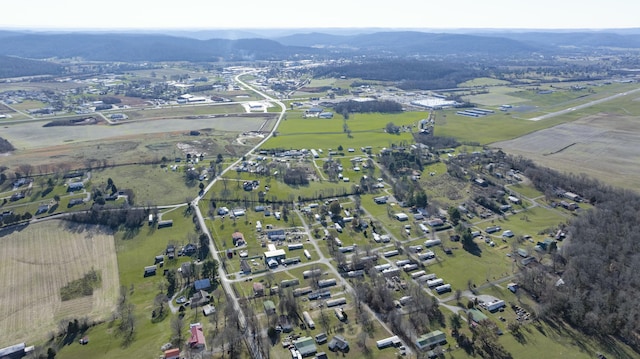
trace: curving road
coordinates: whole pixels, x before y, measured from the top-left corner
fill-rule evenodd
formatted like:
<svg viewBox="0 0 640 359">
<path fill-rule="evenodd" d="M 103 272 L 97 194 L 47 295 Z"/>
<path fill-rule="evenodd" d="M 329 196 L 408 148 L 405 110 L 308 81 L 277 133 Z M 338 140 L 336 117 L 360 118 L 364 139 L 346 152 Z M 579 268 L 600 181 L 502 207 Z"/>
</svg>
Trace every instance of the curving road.
<svg viewBox="0 0 640 359">
<path fill-rule="evenodd" d="M 240 325 L 244 333 L 245 340 L 253 358 L 262 359 L 262 354 L 250 337 L 252 335 L 247 330 L 246 319 L 244 313 L 241 308 L 237 297 L 232 287 L 232 281 L 228 279 L 225 270 L 221 264 L 218 268 L 218 274 L 221 283 L 228 297 L 231 301 L 237 314 Z M 198 219 L 200 227 L 209 239 L 209 246 L 212 257 L 222 264 L 222 262 L 217 249 L 198 205 L 199 202 L 217 182 L 222 176 L 242 162 L 242 156 L 238 160 L 231 164 L 215 177 L 195 199 L 190 204 Z M 258 70 L 239 74 L 235 77 L 235 81 L 251 89 L 258 94 L 266 99 L 279 105 L 282 109 L 278 118 L 270 133 L 261 141 L 247 152 L 245 156 L 248 156 L 261 146 L 272 137 L 286 113 L 286 106 L 278 100 L 272 98 L 266 94 L 256 90 L 242 81 L 240 77 L 247 74 L 256 72 Z"/>
</svg>

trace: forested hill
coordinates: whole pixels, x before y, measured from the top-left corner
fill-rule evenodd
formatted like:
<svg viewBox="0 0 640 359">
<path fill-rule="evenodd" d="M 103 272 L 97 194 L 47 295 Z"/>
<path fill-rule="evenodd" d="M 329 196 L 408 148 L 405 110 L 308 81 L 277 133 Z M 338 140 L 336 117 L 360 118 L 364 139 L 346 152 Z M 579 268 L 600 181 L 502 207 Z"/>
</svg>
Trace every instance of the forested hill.
<svg viewBox="0 0 640 359">
<path fill-rule="evenodd" d="M 330 35 L 320 33 L 298 34 L 276 39 L 281 43 L 287 45 L 324 47 L 334 49 L 339 49 L 364 52 L 401 55 L 420 54 L 424 55 L 481 54 L 496 56 L 513 56 L 529 54 L 533 52 L 544 50 L 544 46 L 527 44 L 519 41 L 496 36 L 438 33 L 429 33 L 414 31 L 392 31 L 367 34 L 346 36 Z"/>
<path fill-rule="evenodd" d="M 8 78 L 26 76 L 45 75 L 51 75 L 60 74 L 64 68 L 57 64 L 49 62 L 0 55 L 0 78 Z"/>
<path fill-rule="evenodd" d="M 271 39 L 265 38 L 239 38 L 234 36 L 251 36 L 251 32 L 240 32 L 228 33 L 236 39 L 218 38 L 207 39 L 159 34 L 129 33 L 65 33 L 0 31 L 0 54 L 34 59 L 55 58 L 79 58 L 95 61 L 202 61 L 273 60 L 296 59 L 312 56 L 342 56 L 365 55 L 374 57 L 405 56 L 436 56 L 451 55 L 463 58 L 477 56 L 505 58 L 510 57 L 530 58 L 534 54 L 550 54 L 599 47 L 616 48 L 640 48 L 640 36 L 600 32 L 541 33 L 537 32 L 505 32 L 464 34 L 442 33 L 432 33 L 417 31 L 382 31 L 352 35 L 333 35 L 319 32 L 301 33 Z M 211 32 L 218 35 L 223 36 L 225 32 Z"/>
<path fill-rule="evenodd" d="M 103 61 L 217 61 L 221 59 L 232 60 L 259 60 L 288 58 L 292 54 L 313 52 L 313 49 L 286 47 L 272 40 L 262 39 L 248 39 L 234 40 L 218 39 L 202 40 L 162 35 L 134 34 L 110 34 L 106 33 L 94 34 L 75 33 L 63 34 L 32 33 L 28 34 L 16 33 L 12 36 L 5 34 L 0 42 L 0 54 L 31 58 L 82 58 L 86 60 Z"/>
<path fill-rule="evenodd" d="M 409 59 L 399 59 L 395 60 L 376 60 L 356 62 L 335 66 L 322 66 L 314 69 L 314 77 L 338 77 L 344 75 L 350 78 L 358 78 L 368 81 L 393 81 L 397 87 L 404 89 L 422 89 L 420 90 L 455 88 L 457 84 L 477 77 L 485 76 L 487 72 L 482 70 L 471 68 L 461 63 L 436 61 L 421 61 Z"/>
</svg>

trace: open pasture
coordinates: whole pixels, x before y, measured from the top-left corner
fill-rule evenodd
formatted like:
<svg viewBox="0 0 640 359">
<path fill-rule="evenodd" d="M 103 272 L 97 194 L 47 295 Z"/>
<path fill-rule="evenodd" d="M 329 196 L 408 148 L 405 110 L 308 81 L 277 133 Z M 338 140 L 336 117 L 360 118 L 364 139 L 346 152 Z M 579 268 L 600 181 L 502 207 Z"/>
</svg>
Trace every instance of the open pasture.
<svg viewBox="0 0 640 359">
<path fill-rule="evenodd" d="M 237 149 L 246 145 L 237 141 L 238 132 L 258 130 L 264 123 L 264 119 L 252 118 L 234 118 L 230 117 L 223 120 L 176 120 L 181 126 L 169 120 L 114 126 L 101 125 L 72 127 L 55 127 L 45 128 L 33 123 L 4 128 L 3 137 L 9 140 L 18 150 L 3 159 L 3 165 L 16 167 L 26 162 L 35 167 L 39 165 L 52 166 L 61 163 L 67 163 L 71 168 L 86 167 L 86 159 L 106 160 L 110 164 L 142 162 L 157 160 L 162 158 L 185 157 L 182 148 L 189 148 L 195 153 L 205 153 L 205 156 L 214 156 L 220 153 L 227 157 L 246 152 Z M 189 130 L 197 130 L 201 132 L 201 136 L 189 136 Z M 247 138 L 244 142 L 253 143 L 254 139 Z"/>
<path fill-rule="evenodd" d="M 150 121 L 131 122 L 114 126 L 101 125 L 42 127 L 42 123 L 28 123 L 10 126 L 3 128 L 3 137 L 8 140 L 19 150 L 56 146 L 76 142 L 93 142 L 121 136 L 137 136 L 154 133 L 181 132 L 205 129 L 213 129 L 220 131 L 244 132 L 258 130 L 265 121 L 265 117 L 242 117 L 231 116 L 227 117 L 189 119 L 161 119 Z"/>
<path fill-rule="evenodd" d="M 53 220 L 30 225 L 26 227 L 7 229 L 0 233 L 0 241 L 4 249 L 0 252 L 0 283 L 3 289 L 0 293 L 0 337 L 0 347 L 23 341 L 30 342 L 46 338 L 48 333 L 57 330 L 58 322 L 64 319 L 75 318 L 106 319 L 114 308 L 119 288 L 118 267 L 115 250 L 113 234 L 97 226 L 78 226 L 67 228 L 67 222 Z M 80 278 L 93 268 L 101 275 L 101 286 L 94 290 L 93 295 L 62 302 L 60 298 L 60 288 L 72 281 Z"/>
</svg>

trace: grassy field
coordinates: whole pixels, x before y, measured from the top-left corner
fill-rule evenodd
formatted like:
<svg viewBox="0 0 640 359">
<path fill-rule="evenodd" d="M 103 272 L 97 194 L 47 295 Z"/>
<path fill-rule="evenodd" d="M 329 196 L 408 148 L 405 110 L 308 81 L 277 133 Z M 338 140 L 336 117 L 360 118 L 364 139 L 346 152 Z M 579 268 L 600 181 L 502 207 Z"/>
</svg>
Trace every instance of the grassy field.
<svg viewBox="0 0 640 359">
<path fill-rule="evenodd" d="M 193 199 L 199 191 L 197 181 L 190 187 L 185 183 L 183 170 L 175 172 L 156 165 L 129 165 L 105 169 L 92 172 L 92 184 L 98 188 L 105 189 L 108 178 L 112 178 L 118 189 L 131 189 L 135 194 L 135 203 L 142 205 L 146 205 L 149 203 L 156 205 L 167 205 L 179 203 L 185 203 L 187 198 Z"/>
<path fill-rule="evenodd" d="M 462 142 L 474 142 L 482 144 L 489 144 L 494 142 L 517 138 L 526 134 L 553 126 L 568 121 L 567 119 L 559 118 L 555 118 L 539 121 L 529 121 L 513 118 L 508 114 L 500 112 L 481 118 L 474 118 L 458 115 L 452 110 L 448 110 L 437 114 L 436 121 L 435 134 L 441 136 L 454 137 Z"/>
<path fill-rule="evenodd" d="M 113 112 L 124 113 L 132 120 L 143 120 L 166 119 L 179 119 L 194 116 L 216 115 L 220 115 L 236 113 L 243 113 L 244 109 L 238 104 L 200 104 L 196 105 L 177 105 L 169 107 L 157 108 L 150 108 L 129 110 L 123 111 L 124 110 L 111 111 Z M 216 118 L 219 116 L 211 117 L 212 118 Z"/>
<path fill-rule="evenodd" d="M 397 144 L 403 141 L 412 141 L 410 133 L 406 132 L 396 135 L 387 134 L 383 131 L 387 123 L 392 122 L 399 126 L 404 125 L 413 127 L 420 119 L 424 118 L 424 113 L 409 113 L 398 114 L 352 114 L 346 123 L 351 131 L 351 139 L 343 129 L 344 121 L 338 116 L 330 120 L 313 118 L 304 119 L 289 115 L 288 119 L 282 122 L 278 130 L 278 135 L 267 142 L 262 148 L 320 148 L 324 149 L 331 148 L 336 149 L 340 144 L 345 148 L 352 147 L 358 149 L 365 146 L 374 146 L 375 148 L 390 147 L 393 142 Z"/>
<path fill-rule="evenodd" d="M 22 228 L 6 229 L 0 235 L 3 249 L 0 254 L 0 283 L 4 289 L 0 295 L 0 330 L 3 334 L 0 338 L 0 346 L 6 346 L 21 342 L 33 343 L 47 338 L 48 334 L 58 330 L 58 322 L 66 319 L 87 317 L 92 320 L 104 320 L 108 318 L 115 306 L 119 288 L 118 264 L 116 259 L 113 234 L 101 228 L 92 226 L 75 226 L 67 228 L 68 223 L 54 220 L 30 225 Z M 101 275 L 101 286 L 94 291 L 93 295 L 62 302 L 60 298 L 60 288 L 73 280 L 79 279 L 92 268 L 96 269 Z"/>
<path fill-rule="evenodd" d="M 458 84 L 458 87 L 477 87 L 492 86 L 507 85 L 511 82 L 508 81 L 497 79 L 485 77 L 481 77 L 483 78 L 478 78 L 471 80 Z"/>
</svg>

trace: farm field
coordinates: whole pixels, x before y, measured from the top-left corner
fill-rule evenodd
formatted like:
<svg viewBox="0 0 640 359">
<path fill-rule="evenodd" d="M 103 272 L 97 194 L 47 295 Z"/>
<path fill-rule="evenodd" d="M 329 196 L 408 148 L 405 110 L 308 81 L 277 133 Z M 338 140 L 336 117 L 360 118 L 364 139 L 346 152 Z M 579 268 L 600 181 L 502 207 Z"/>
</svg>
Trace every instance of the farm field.
<svg viewBox="0 0 640 359">
<path fill-rule="evenodd" d="M 209 128 L 200 130 L 201 136 L 190 136 L 188 130 L 171 132 L 155 132 L 131 134 L 123 134 L 108 138 L 99 138 L 89 141 L 78 141 L 54 144 L 52 140 L 44 147 L 33 148 L 34 145 L 29 144 L 30 148 L 20 148 L 12 154 L 3 158 L 4 164 L 17 166 L 24 163 L 28 163 L 35 167 L 39 165 L 52 166 L 61 163 L 66 163 L 70 168 L 87 167 L 86 160 L 94 159 L 100 160 L 98 164 L 102 164 L 105 160 L 110 164 L 132 163 L 159 160 L 164 156 L 172 160 L 176 157 L 184 157 L 187 151 L 194 153 L 203 153 L 207 156 L 215 156 L 219 153 L 226 156 L 244 153 L 243 149 L 245 145 L 253 143 L 260 138 L 243 137 L 239 139 L 238 132 Z M 101 129 L 111 129 L 106 126 L 94 126 L 87 131 L 95 131 L 98 136 Z M 260 124 L 247 122 L 247 130 L 256 130 Z M 13 134 L 18 136 L 26 129 L 19 130 L 20 126 L 14 128 L 19 131 Z M 116 130 L 125 129 L 120 126 L 116 126 Z M 61 126 L 47 129 L 63 129 Z"/>
<path fill-rule="evenodd" d="M 586 117 L 579 120 L 539 131 L 508 141 L 497 142 L 491 145 L 500 148 L 509 153 L 528 157 L 540 165 L 552 168 L 562 172 L 583 173 L 613 185 L 628 188 L 640 189 L 640 168 L 637 160 L 640 156 L 640 147 L 632 144 L 640 144 L 640 124 L 637 120 L 638 116 L 600 114 Z"/>
<path fill-rule="evenodd" d="M 125 123 L 115 126 L 99 125 L 77 126 L 66 126 L 42 127 L 43 123 L 33 122 L 3 127 L 3 137 L 8 140 L 19 150 L 23 150 L 55 146 L 76 142 L 92 142 L 116 137 L 129 136 L 137 136 L 155 133 L 180 132 L 205 129 L 213 129 L 217 131 L 244 132 L 258 130 L 266 120 L 264 117 L 241 117 L 232 116 L 228 117 L 221 117 L 201 119 L 161 119 L 150 121 L 141 121 Z"/>
<path fill-rule="evenodd" d="M 58 329 L 58 322 L 65 319 L 87 317 L 93 320 L 105 320 L 115 308 L 119 287 L 118 267 L 113 234 L 106 230 L 96 226 L 75 226 L 67 229 L 67 222 L 53 220 L 16 228 L 3 230 L 0 237 L 3 248 L 0 254 L 0 283 L 4 289 L 0 294 L 0 330 L 3 334 L 0 338 L 0 348 L 23 341 L 30 342 L 41 340 Z M 101 285 L 93 291 L 93 295 L 62 302 L 60 298 L 60 288 L 72 281 L 80 278 L 93 268 L 100 273 Z"/>
</svg>

